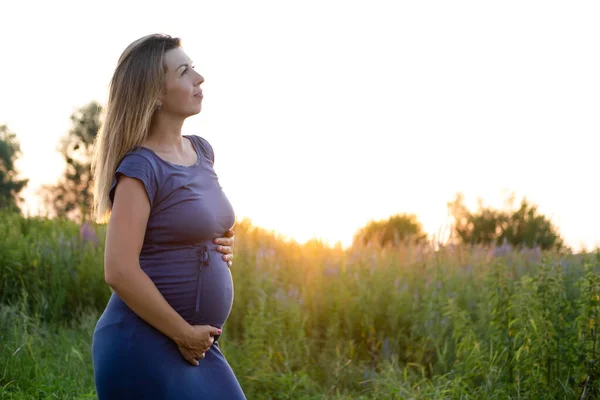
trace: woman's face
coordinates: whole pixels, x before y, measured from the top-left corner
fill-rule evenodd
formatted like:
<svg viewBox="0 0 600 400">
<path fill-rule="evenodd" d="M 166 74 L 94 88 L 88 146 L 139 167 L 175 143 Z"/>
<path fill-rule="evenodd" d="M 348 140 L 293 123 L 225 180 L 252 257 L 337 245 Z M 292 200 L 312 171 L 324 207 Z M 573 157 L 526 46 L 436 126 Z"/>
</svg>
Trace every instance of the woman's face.
<svg viewBox="0 0 600 400">
<path fill-rule="evenodd" d="M 160 100 L 162 104 L 161 112 L 176 114 L 185 117 L 197 114 L 201 111 L 201 105 L 203 97 L 200 85 L 204 82 L 204 78 L 200 74 L 194 70 L 192 61 L 180 47 L 165 52 L 165 61 L 167 66 L 167 70 L 165 80 L 165 86 Z"/>
</svg>

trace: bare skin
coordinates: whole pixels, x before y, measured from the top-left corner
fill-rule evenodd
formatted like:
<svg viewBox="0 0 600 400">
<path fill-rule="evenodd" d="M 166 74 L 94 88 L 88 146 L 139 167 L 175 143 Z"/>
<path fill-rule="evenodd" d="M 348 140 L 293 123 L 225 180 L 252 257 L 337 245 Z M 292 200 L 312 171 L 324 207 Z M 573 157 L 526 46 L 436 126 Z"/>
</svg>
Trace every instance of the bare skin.
<svg viewBox="0 0 600 400">
<path fill-rule="evenodd" d="M 177 345 L 183 358 L 192 365 L 197 365 L 214 342 L 214 336 L 221 334 L 220 329 L 209 325 L 192 325 L 187 322 L 169 305 L 148 276 L 142 270 L 139 263 L 139 257 L 151 208 L 150 203 L 142 183 L 136 179 L 125 176 L 120 176 L 107 229 L 105 253 L 105 280 L 136 314 L 174 341 Z M 182 127 L 186 117 L 200 113 L 203 95 L 200 86 L 205 79 L 195 71 L 189 58 L 180 47 L 164 53 L 167 67 L 165 87 L 162 94 L 156 101 L 160 109 L 155 116 L 146 141 L 143 146 L 151 149 L 159 156 L 172 163 L 182 165 L 190 165 L 195 162 L 197 155 L 191 142 L 182 136 Z M 232 266 L 234 239 L 234 231 L 230 230 L 222 237 L 213 239 L 218 251 L 223 253 L 222 259 Z"/>
</svg>

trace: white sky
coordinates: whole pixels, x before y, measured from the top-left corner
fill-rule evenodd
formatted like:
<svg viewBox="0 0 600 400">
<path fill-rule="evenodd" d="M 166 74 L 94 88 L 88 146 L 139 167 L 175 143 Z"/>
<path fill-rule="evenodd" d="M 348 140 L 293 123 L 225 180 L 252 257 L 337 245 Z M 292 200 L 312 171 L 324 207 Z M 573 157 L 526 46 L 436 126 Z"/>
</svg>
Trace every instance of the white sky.
<svg viewBox="0 0 600 400">
<path fill-rule="evenodd" d="M 600 194 L 597 189 L 600 88 L 600 2 L 511 1 L 295 1 L 164 1 L 72 2 L 1 2 L 0 123 L 5 123 L 19 136 L 24 154 L 19 163 L 22 174 L 32 179 L 25 194 L 35 209 L 34 191 L 41 183 L 53 183 L 64 167 L 55 149 L 61 136 L 69 129 L 71 112 L 92 100 L 105 101 L 108 82 L 120 53 L 130 42 L 147 33 L 160 32 L 182 37 L 185 51 L 195 60 L 197 70 L 205 76 L 203 112 L 186 122 L 185 133 L 199 134 L 211 142 L 216 152 L 216 170 L 239 219 L 247 215 L 256 224 L 302 241 L 315 237 L 350 244 L 353 233 L 371 219 L 385 218 L 400 212 L 416 213 L 429 233 L 446 223 L 446 205 L 458 190 L 464 192 L 470 205 L 480 196 L 490 205 L 501 206 L 505 190 L 527 197 L 558 224 L 567 242 L 575 247 L 600 244 Z"/>
</svg>

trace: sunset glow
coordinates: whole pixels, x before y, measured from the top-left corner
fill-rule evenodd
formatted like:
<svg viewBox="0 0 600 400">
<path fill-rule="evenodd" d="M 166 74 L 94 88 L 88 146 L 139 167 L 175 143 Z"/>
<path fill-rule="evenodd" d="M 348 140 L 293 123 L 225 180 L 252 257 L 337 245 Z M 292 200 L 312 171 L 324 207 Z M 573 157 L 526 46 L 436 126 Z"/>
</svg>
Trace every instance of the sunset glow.
<svg viewBox="0 0 600 400">
<path fill-rule="evenodd" d="M 576 248 L 600 245 L 600 196 L 593 181 L 597 168 L 597 139 L 600 126 L 600 55 L 597 50 L 599 3 L 501 2 L 344 2 L 340 1 L 266 2 L 121 2 L 90 5 L 61 1 L 37 3 L 33 14 L 30 3 L 10 2 L 0 6 L 4 21 L 0 29 L 5 41 L 0 78 L 0 122 L 18 135 L 23 153 L 17 167 L 31 181 L 25 192 L 28 213 L 36 214 L 39 206 L 35 192 L 42 183 L 54 183 L 64 166 L 55 148 L 70 126 L 69 114 L 93 99 L 105 103 L 108 83 L 120 52 L 134 39 L 154 31 L 182 37 L 184 49 L 196 61 L 196 69 L 205 76 L 203 113 L 188 120 L 183 131 L 205 137 L 215 148 L 215 171 L 239 218 L 249 217 L 254 223 L 300 241 L 316 237 L 348 246 L 355 231 L 372 219 L 382 219 L 398 213 L 415 213 L 430 234 L 448 222 L 446 204 L 462 191 L 472 208 L 480 196 L 487 204 L 500 207 L 506 193 L 515 192 L 518 200 L 525 196 L 558 225 L 568 244 Z"/>
</svg>

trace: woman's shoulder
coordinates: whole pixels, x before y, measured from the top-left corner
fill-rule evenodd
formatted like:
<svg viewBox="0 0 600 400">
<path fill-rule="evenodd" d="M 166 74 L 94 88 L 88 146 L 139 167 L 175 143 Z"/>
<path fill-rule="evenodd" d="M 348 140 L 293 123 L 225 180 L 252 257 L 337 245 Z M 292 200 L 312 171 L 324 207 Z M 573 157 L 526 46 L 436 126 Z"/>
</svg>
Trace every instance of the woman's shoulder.
<svg viewBox="0 0 600 400">
<path fill-rule="evenodd" d="M 125 162 L 127 159 L 127 162 L 133 162 L 151 165 L 153 164 L 153 160 L 148 153 L 144 151 L 144 147 L 141 146 L 137 146 L 125 153 L 121 158 L 121 162 Z"/>
<path fill-rule="evenodd" d="M 200 149 L 203 153 L 205 157 L 207 157 L 214 165 L 214 151 L 212 146 L 208 140 L 203 137 L 199 135 L 193 134 L 189 134 L 191 135 L 186 135 L 187 137 L 196 142 Z"/>
<path fill-rule="evenodd" d="M 167 174 L 163 165 L 157 161 L 157 158 L 149 151 L 142 146 L 138 146 L 130 150 L 122 156 L 117 166 L 116 173 L 129 171 L 136 172 L 144 176 L 146 180 L 152 180 L 157 187 Z"/>
<path fill-rule="evenodd" d="M 114 194 L 118 181 L 118 176 L 123 175 L 140 180 L 144 185 L 150 201 L 153 205 L 160 183 L 160 178 L 161 174 L 158 170 L 159 166 L 152 157 L 139 148 L 134 148 L 123 155 L 118 163 L 109 192 L 109 197 L 112 204 Z"/>
<path fill-rule="evenodd" d="M 158 164 L 152 155 L 145 151 L 142 147 L 138 147 L 129 151 L 122 156 L 117 166 L 117 170 L 122 169 L 132 169 L 130 168 L 146 171 L 148 175 L 153 175 L 155 176 L 160 175 L 160 164 Z"/>
</svg>

